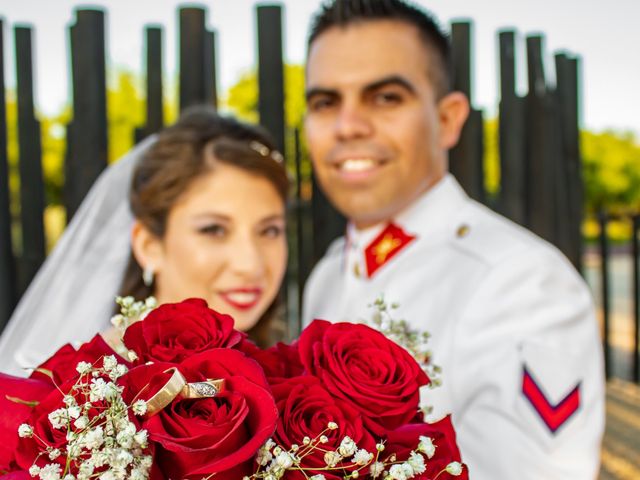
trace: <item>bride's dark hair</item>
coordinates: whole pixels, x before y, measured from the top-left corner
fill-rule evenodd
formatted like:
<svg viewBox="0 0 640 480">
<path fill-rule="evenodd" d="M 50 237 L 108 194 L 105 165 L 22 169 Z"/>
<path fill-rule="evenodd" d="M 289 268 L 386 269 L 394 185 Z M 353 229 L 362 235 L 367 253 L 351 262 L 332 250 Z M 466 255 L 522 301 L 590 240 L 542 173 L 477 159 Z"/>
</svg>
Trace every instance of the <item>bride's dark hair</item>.
<svg viewBox="0 0 640 480">
<path fill-rule="evenodd" d="M 219 115 L 211 107 L 193 107 L 186 110 L 175 124 L 161 131 L 156 141 L 144 154 L 135 168 L 130 189 L 129 200 L 133 215 L 152 233 L 160 239 L 164 236 L 169 212 L 181 196 L 197 178 L 214 170 L 217 162 L 231 165 L 268 180 L 274 187 L 285 204 L 287 200 L 289 183 L 281 154 L 277 152 L 274 143 L 268 134 L 260 127 L 240 122 L 233 118 Z M 142 279 L 142 269 L 132 252 L 120 290 L 120 295 L 143 299 L 153 294 L 153 286 L 146 286 Z M 264 345 L 273 342 L 284 329 L 276 324 L 275 319 L 280 302 L 276 299 L 259 321 L 248 333 L 258 343 Z"/>
</svg>

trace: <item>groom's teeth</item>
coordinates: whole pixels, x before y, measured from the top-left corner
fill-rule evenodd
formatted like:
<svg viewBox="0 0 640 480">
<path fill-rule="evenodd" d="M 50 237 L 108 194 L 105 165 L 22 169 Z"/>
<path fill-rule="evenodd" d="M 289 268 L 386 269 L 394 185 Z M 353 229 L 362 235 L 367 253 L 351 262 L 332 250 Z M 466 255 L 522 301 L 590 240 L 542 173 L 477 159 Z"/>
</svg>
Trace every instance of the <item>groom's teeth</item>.
<svg viewBox="0 0 640 480">
<path fill-rule="evenodd" d="M 350 172 L 360 172 L 368 170 L 374 168 L 376 164 L 373 159 L 348 159 L 343 162 L 340 167 L 343 171 Z"/>
</svg>

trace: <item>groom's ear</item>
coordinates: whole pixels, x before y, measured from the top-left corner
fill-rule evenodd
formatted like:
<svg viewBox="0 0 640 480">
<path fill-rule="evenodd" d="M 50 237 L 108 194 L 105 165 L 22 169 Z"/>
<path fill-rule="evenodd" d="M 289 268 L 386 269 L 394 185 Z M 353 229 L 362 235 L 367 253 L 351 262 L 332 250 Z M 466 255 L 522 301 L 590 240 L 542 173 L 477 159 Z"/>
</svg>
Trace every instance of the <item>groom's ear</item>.
<svg viewBox="0 0 640 480">
<path fill-rule="evenodd" d="M 135 219 L 131 232 L 131 245 L 133 254 L 137 262 L 143 268 L 150 267 L 154 272 L 161 268 L 163 257 L 161 240 L 139 221 Z"/>
</svg>

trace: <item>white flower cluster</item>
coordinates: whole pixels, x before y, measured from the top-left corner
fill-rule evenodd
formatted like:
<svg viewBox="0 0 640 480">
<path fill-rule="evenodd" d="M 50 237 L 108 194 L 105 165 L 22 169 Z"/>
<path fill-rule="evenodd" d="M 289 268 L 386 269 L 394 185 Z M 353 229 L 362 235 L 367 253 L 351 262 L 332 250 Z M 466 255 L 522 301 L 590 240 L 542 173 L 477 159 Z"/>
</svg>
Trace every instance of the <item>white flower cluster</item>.
<svg viewBox="0 0 640 480">
<path fill-rule="evenodd" d="M 120 296 L 116 297 L 116 302 L 120 307 L 120 314 L 114 315 L 111 319 L 111 324 L 123 333 L 129 325 L 144 318 L 149 312 L 158 306 L 157 300 L 153 297 L 149 297 L 144 301 L 135 301 L 134 297 L 130 296 L 123 297 Z"/>
<path fill-rule="evenodd" d="M 325 434 L 328 430 L 334 430 L 338 428 L 337 424 L 330 422 L 325 430 L 314 439 L 307 437 L 303 438 L 303 445 L 292 445 L 288 451 L 270 439 L 258 451 L 256 458 L 259 467 L 257 472 L 251 476 L 245 476 L 242 480 L 277 480 L 285 478 L 288 471 L 301 471 L 308 480 L 327 480 L 322 471 L 341 472 L 343 480 L 351 480 L 365 477 L 384 480 L 408 480 L 426 472 L 427 462 L 434 456 L 436 448 L 431 438 L 420 435 L 418 447 L 410 453 L 409 458 L 404 462 L 397 461 L 395 453 L 381 460 L 380 456 L 385 449 L 384 443 L 377 443 L 375 454 L 359 448 L 352 438 L 345 436 L 336 450 L 326 450 L 321 446 L 327 443 L 328 439 Z M 304 458 L 316 450 L 324 452 L 324 467 L 316 468 L 305 465 Z M 438 473 L 434 479 L 446 472 L 454 476 L 460 476 L 464 467 L 458 462 L 451 462 L 447 467 Z"/>
<path fill-rule="evenodd" d="M 114 356 L 104 356 L 100 368 L 86 362 L 78 362 L 77 369 L 80 376 L 69 392 L 63 397 L 64 406 L 49 413 L 48 418 L 53 429 L 66 431 L 66 445 L 56 449 L 34 432 L 33 425 L 21 424 L 17 432 L 21 438 L 34 438 L 42 446 L 38 458 L 45 456 L 50 460 L 65 458 L 63 462 L 48 464 L 42 467 L 34 463 L 29 470 L 30 475 L 45 480 L 87 480 L 96 478 L 102 480 L 144 480 L 148 478 L 153 459 L 148 453 L 148 440 L 146 430 L 139 430 L 129 418 L 129 409 L 136 415 L 143 415 L 146 411 L 146 403 L 140 399 L 128 407 L 121 396 L 123 389 L 114 382 L 128 371 L 126 366 L 119 364 Z"/>
<path fill-rule="evenodd" d="M 362 320 L 360 321 L 377 330 L 410 353 L 430 379 L 429 388 L 434 388 L 441 385 L 441 381 L 440 377 L 441 371 L 440 367 L 431 363 L 431 358 L 432 354 L 428 346 L 430 336 L 429 332 L 413 330 L 405 320 L 397 320 L 392 317 L 390 311 L 399 308 L 399 303 L 393 303 L 389 306 L 382 295 L 375 300 L 373 304 L 369 305 L 374 311 L 369 320 Z M 432 407 L 423 406 L 422 409 L 425 414 L 430 413 Z"/>
</svg>

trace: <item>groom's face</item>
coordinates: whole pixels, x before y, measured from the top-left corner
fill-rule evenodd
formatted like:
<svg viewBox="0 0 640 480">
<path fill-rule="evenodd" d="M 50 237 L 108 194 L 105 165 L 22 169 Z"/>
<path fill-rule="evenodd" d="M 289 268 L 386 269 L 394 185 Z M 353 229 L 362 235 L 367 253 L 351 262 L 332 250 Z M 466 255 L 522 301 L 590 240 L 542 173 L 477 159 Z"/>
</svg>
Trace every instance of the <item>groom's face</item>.
<svg viewBox="0 0 640 480">
<path fill-rule="evenodd" d="M 355 23 L 346 27 L 332 27 L 318 36 L 309 51 L 306 75 L 307 113 L 305 127 L 315 173 L 323 189 L 337 208 L 361 228 L 390 218 L 408 205 L 446 173 L 446 148 L 441 137 L 439 103 L 428 72 L 433 64 L 430 51 L 426 48 L 414 26 L 399 21 L 376 20 Z"/>
</svg>

